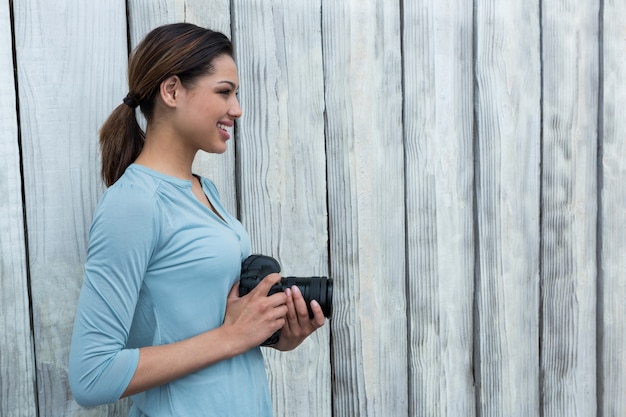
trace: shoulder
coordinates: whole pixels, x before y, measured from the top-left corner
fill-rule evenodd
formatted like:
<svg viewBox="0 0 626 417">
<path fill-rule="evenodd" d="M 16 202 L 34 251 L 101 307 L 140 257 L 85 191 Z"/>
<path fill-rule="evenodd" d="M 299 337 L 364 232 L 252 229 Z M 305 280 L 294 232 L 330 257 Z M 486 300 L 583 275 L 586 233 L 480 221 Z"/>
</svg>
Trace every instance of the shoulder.
<svg viewBox="0 0 626 417">
<path fill-rule="evenodd" d="M 93 221 L 93 226 L 99 225 L 105 228 L 117 229 L 121 232 L 140 228 L 144 229 L 153 227 L 158 216 L 159 206 L 156 196 L 159 188 L 159 182 L 148 175 L 143 175 L 137 170 L 127 170 L 122 177 L 105 191 L 96 209 Z"/>
<path fill-rule="evenodd" d="M 129 167 L 121 177 L 111 186 L 106 190 L 101 201 L 106 201 L 110 200 L 117 203 L 144 203 L 152 201 L 160 185 L 160 180 L 137 169 Z"/>
</svg>

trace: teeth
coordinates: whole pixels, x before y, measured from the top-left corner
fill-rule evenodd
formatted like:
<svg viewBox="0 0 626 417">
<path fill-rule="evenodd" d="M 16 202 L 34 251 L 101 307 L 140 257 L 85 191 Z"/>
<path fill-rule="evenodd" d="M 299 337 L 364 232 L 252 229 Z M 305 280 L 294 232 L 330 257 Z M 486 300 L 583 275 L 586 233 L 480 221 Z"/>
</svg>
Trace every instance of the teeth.
<svg viewBox="0 0 626 417">
<path fill-rule="evenodd" d="M 230 131 L 231 129 L 232 128 L 221 123 L 219 123 L 217 124 L 218 128 L 219 128 L 226 131 Z"/>
</svg>

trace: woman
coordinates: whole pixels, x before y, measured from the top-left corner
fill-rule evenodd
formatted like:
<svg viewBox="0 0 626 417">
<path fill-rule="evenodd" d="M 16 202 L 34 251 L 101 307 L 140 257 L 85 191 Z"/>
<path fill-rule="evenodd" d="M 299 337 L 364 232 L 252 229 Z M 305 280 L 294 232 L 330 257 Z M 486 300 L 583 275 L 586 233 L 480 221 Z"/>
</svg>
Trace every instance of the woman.
<svg viewBox="0 0 626 417">
<path fill-rule="evenodd" d="M 102 175 L 108 187 L 96 209 L 91 230 L 84 282 L 79 301 L 70 351 L 69 379 L 72 392 L 78 403 L 87 406 L 112 402 L 130 395 L 134 401 L 129 416 L 271 416 L 272 409 L 262 355 L 258 346 L 277 330 L 282 328 L 276 350 L 292 350 L 325 322 L 319 303 L 311 302 L 314 318 L 310 319 L 305 301 L 296 287 L 268 296 L 269 288 L 280 280 L 279 274 L 268 275 L 251 293 L 239 298 L 237 285 L 242 261 L 250 254 L 250 239 L 240 223 L 224 209 L 213 182 L 192 174 L 192 162 L 198 150 L 223 154 L 241 111 L 236 95 L 238 78 L 230 41 L 223 34 L 182 22 L 156 28 L 136 47 L 129 59 L 129 93 L 101 129 Z M 148 124 L 144 135 L 137 123 L 134 112 L 137 105 L 145 116 Z"/>
</svg>

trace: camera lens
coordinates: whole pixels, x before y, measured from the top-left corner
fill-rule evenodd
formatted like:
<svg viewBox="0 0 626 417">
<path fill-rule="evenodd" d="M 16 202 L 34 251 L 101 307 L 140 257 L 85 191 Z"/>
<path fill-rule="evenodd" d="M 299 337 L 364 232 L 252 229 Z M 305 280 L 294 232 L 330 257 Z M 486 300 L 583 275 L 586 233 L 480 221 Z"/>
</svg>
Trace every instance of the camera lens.
<svg viewBox="0 0 626 417">
<path fill-rule="evenodd" d="M 331 278 L 315 276 L 313 277 L 304 278 L 292 277 L 284 277 L 281 279 L 281 283 L 283 290 L 292 286 L 295 285 L 299 288 L 307 305 L 310 318 L 314 317 L 310 305 L 311 300 L 316 300 L 320 305 L 325 317 L 331 317 L 332 311 L 332 301 L 333 283 Z"/>
</svg>

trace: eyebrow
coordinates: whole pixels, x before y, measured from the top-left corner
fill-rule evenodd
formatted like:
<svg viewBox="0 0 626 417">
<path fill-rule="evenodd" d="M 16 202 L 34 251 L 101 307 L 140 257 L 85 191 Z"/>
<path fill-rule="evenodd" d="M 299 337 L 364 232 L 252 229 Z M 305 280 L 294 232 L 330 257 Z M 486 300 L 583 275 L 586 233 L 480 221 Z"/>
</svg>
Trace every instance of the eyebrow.
<svg viewBox="0 0 626 417">
<path fill-rule="evenodd" d="M 226 80 L 221 80 L 223 81 L 219 81 L 218 84 L 221 83 L 225 83 L 229 84 L 232 88 L 236 90 L 238 87 L 234 82 Z"/>
</svg>

